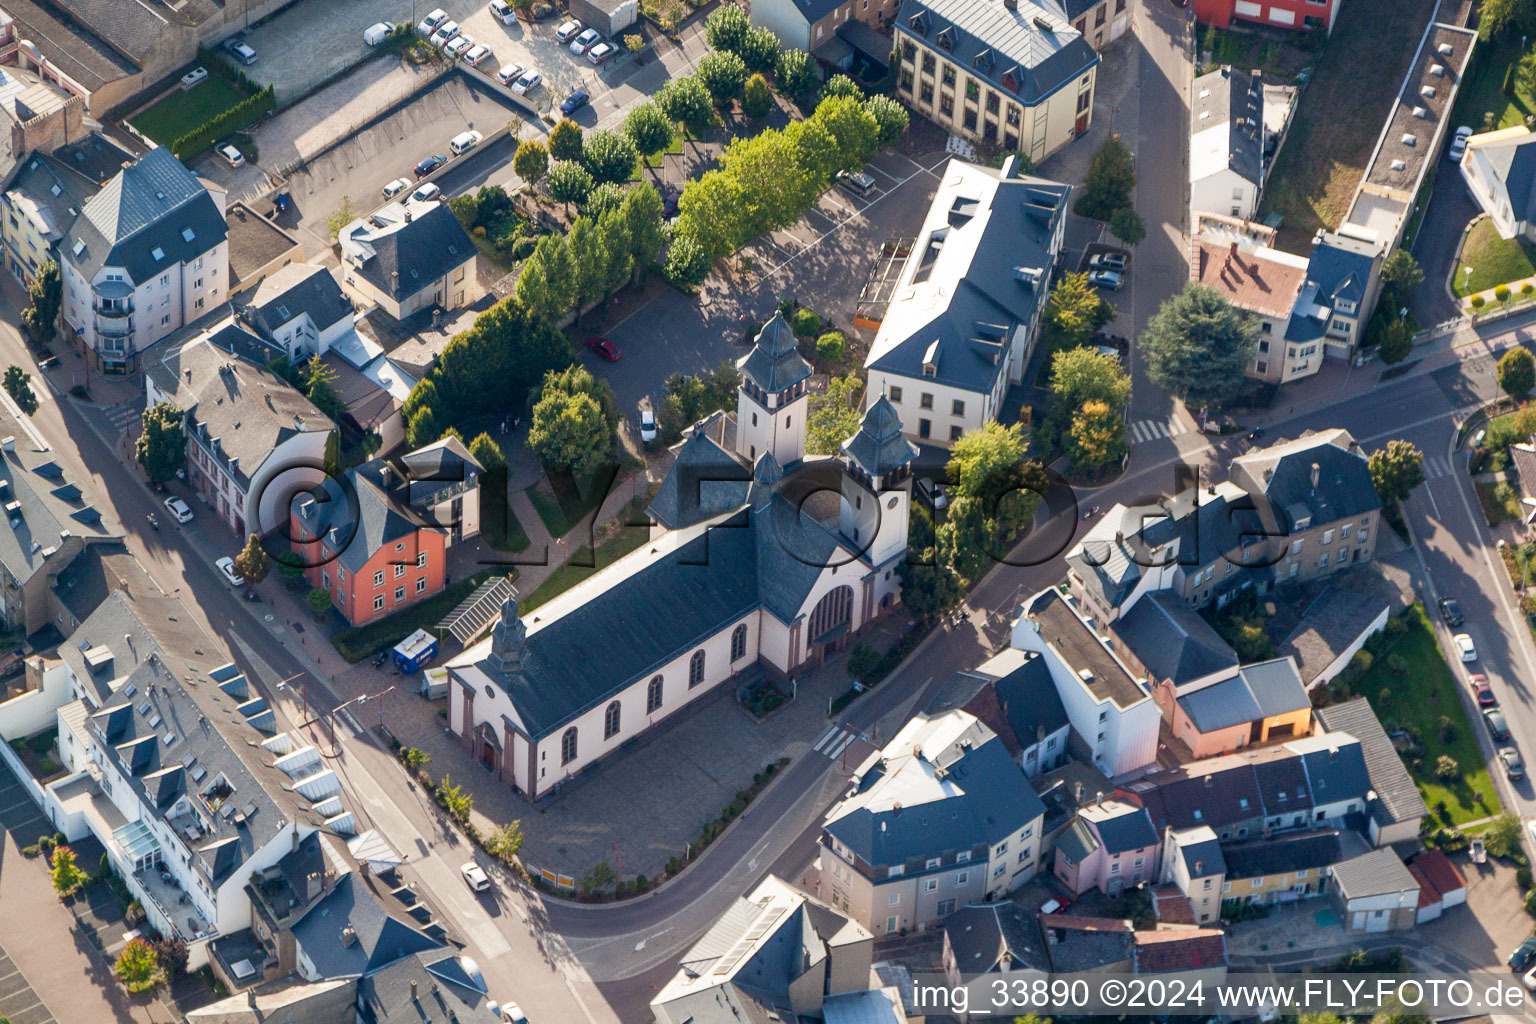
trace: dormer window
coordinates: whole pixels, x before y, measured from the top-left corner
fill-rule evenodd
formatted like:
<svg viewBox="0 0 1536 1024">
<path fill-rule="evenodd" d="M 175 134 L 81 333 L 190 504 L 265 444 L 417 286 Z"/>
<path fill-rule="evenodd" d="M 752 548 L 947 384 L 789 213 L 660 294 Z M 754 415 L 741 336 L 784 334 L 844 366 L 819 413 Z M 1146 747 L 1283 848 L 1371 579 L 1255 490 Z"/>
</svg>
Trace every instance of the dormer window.
<svg viewBox="0 0 1536 1024">
<path fill-rule="evenodd" d="M 1002 84 L 1005 89 L 1016 92 L 1018 89 L 1018 78 L 1011 69 L 1002 76 Z"/>
<path fill-rule="evenodd" d="M 928 29 L 928 22 L 926 13 L 921 12 L 912 16 L 909 20 L 909 28 L 913 31 L 921 35 L 926 36 Z"/>
<path fill-rule="evenodd" d="M 979 70 L 985 70 L 989 68 L 993 62 L 993 60 L 990 50 L 983 50 L 977 54 L 973 60 L 973 67 Z"/>
</svg>

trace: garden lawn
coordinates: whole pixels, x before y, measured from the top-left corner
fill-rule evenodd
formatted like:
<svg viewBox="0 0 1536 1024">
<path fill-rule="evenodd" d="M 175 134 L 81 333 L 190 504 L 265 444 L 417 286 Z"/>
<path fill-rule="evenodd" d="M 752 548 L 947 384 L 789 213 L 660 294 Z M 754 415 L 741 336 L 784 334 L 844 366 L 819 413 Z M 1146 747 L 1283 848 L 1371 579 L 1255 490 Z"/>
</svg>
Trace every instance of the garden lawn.
<svg viewBox="0 0 1536 1024">
<path fill-rule="evenodd" d="M 1496 526 L 1504 522 L 1517 521 L 1521 518 L 1521 508 L 1518 496 L 1508 482 L 1476 482 L 1474 486 L 1489 526 Z"/>
<path fill-rule="evenodd" d="M 247 98 L 247 94 L 239 89 L 233 82 L 211 69 L 209 75 L 203 82 L 189 90 L 182 90 L 179 85 L 150 107 L 131 119 L 132 126 L 154 141 L 168 147 L 177 140 Z"/>
<path fill-rule="evenodd" d="M 410 606 L 402 611 L 372 623 L 343 630 L 332 638 L 333 647 L 350 663 L 356 663 L 398 643 L 419 628 L 433 631 L 434 627 L 498 569 L 485 569 L 466 579 L 459 580 L 449 585 L 440 594 Z M 517 570 L 499 566 L 506 569 L 515 576 Z"/>
<path fill-rule="evenodd" d="M 572 552 L 564 565 L 549 576 L 525 598 L 519 602 L 520 610 L 525 614 L 583 581 L 644 544 L 649 539 L 649 528 L 645 526 L 628 526 L 620 528 L 616 535 L 599 545 L 594 559 L 591 546 L 584 546 Z"/>
<path fill-rule="evenodd" d="M 1212 66 L 1228 65 L 1245 70 L 1260 69 L 1268 76 L 1277 76 L 1287 81 L 1309 63 L 1309 55 L 1301 48 L 1280 40 L 1263 37 L 1253 33 L 1217 29 L 1215 35 L 1215 44 L 1211 59 Z M 1202 27 L 1198 29 L 1202 53 L 1206 48 L 1207 30 Z"/>
<path fill-rule="evenodd" d="M 547 474 L 537 483 L 526 489 L 526 493 L 551 537 L 557 539 L 564 537 L 590 513 L 599 507 L 612 491 L 627 484 L 627 475 L 643 468 L 642 462 L 624 454 L 616 472 L 610 477 L 611 467 L 604 467 L 589 477 L 577 479 L 567 474 Z"/>
<path fill-rule="evenodd" d="M 1332 34 L 1300 99 L 1294 121 L 1265 188 L 1263 205 L 1256 221 L 1276 212 L 1284 217 L 1276 247 L 1293 252 L 1307 252 L 1313 235 L 1320 228 L 1333 229 L 1342 221 L 1365 170 L 1435 3 L 1431 0 L 1404 0 L 1391 6 L 1391 17 L 1382 17 L 1383 8 L 1373 4 L 1345 4 L 1338 15 Z"/>
<path fill-rule="evenodd" d="M 1470 72 L 1461 87 L 1454 110 L 1454 124 L 1472 127 L 1476 131 L 1482 131 L 1485 114 L 1494 113 L 1494 129 L 1523 125 L 1526 116 L 1536 113 L 1536 42 L 1522 53 L 1519 39 L 1510 34 L 1489 42 L 1479 42 L 1474 52 Z M 1502 86 L 1507 67 L 1516 62 L 1520 65 L 1514 80 L 1513 98 L 1503 95 Z"/>
<path fill-rule="evenodd" d="M 1498 814 L 1502 807 L 1480 753 L 1474 729 L 1482 727 L 1469 721 L 1456 687 L 1463 684 L 1452 673 L 1436 641 L 1422 605 L 1417 605 L 1401 618 L 1408 631 L 1376 658 L 1371 669 L 1353 689 L 1367 698 L 1390 735 L 1398 726 L 1419 732 L 1424 750 L 1420 757 L 1403 759 L 1432 815 L 1440 814 L 1440 805 L 1445 805 L 1441 821 L 1453 825 Z M 1434 767 L 1441 754 L 1454 758 L 1463 770 L 1460 778 L 1448 784 L 1435 778 Z M 1390 653 L 1396 653 L 1408 664 L 1405 674 L 1399 677 L 1388 670 L 1386 662 Z M 1442 742 L 1438 721 L 1444 716 L 1450 719 L 1454 733 L 1450 743 Z M 1390 697 L 1385 707 L 1380 699 L 1384 689 Z"/>
<path fill-rule="evenodd" d="M 1532 243 L 1523 237 L 1507 240 L 1500 237 L 1491 219 L 1483 218 L 1468 232 L 1462 247 L 1451 283 L 1454 294 L 1460 297 L 1491 289 L 1499 285 L 1536 275 L 1536 266 L 1533 262 Z M 1470 275 L 1464 271 L 1466 267 L 1472 267 Z"/>
</svg>

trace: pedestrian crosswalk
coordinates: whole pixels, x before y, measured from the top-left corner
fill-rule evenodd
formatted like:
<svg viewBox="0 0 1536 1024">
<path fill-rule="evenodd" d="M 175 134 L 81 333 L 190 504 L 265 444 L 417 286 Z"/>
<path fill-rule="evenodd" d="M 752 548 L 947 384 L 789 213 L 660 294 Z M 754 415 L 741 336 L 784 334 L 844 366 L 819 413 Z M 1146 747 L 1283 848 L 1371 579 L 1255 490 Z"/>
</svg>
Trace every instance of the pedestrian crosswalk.
<svg viewBox="0 0 1536 1024">
<path fill-rule="evenodd" d="M 848 746 L 856 740 L 861 738 L 860 734 L 849 726 L 845 725 L 832 725 L 815 745 L 814 749 L 818 752 L 823 754 L 830 760 L 836 761 L 841 757 Z"/>
<path fill-rule="evenodd" d="M 1191 428 L 1177 420 L 1166 422 L 1154 420 L 1140 420 L 1129 424 L 1129 430 L 1133 443 L 1142 443 L 1161 438 L 1165 438 L 1191 432 Z"/>
<path fill-rule="evenodd" d="M 109 407 L 102 412 L 112 425 L 115 431 L 120 434 L 124 433 L 132 422 L 137 419 L 142 410 L 142 403 L 135 401 L 131 401 L 115 406 Z"/>
<path fill-rule="evenodd" d="M 1431 480 L 1453 475 L 1454 467 L 1449 457 L 1443 456 L 1425 456 L 1423 462 L 1424 475 L 1427 480 Z"/>
</svg>

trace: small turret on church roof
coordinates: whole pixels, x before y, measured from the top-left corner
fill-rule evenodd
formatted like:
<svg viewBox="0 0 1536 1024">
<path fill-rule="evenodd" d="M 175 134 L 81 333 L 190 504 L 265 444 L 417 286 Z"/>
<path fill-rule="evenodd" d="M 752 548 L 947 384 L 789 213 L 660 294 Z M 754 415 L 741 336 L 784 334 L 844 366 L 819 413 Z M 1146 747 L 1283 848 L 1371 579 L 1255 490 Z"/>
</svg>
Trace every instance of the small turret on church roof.
<svg viewBox="0 0 1536 1024">
<path fill-rule="evenodd" d="M 527 629 L 520 616 L 516 597 L 508 597 L 503 604 L 500 620 L 493 630 L 491 648 L 485 662 L 488 668 L 505 676 L 513 676 L 521 671 L 527 638 Z"/>
<path fill-rule="evenodd" d="M 787 391 L 811 376 L 812 368 L 799 353 L 797 340 L 791 327 L 780 311 L 776 313 L 761 330 L 750 353 L 738 364 L 743 376 L 764 393 L 773 394 Z"/>
<path fill-rule="evenodd" d="M 771 501 L 784 474 L 783 468 L 771 452 L 765 451 L 757 460 L 754 466 L 753 479 L 749 492 L 750 504 L 756 509 L 764 508 Z"/>
<path fill-rule="evenodd" d="M 858 431 L 841 445 L 842 451 L 852 463 L 872 478 L 883 478 L 912 461 L 918 453 L 917 447 L 903 436 L 899 415 L 883 394 L 864 414 Z"/>
</svg>

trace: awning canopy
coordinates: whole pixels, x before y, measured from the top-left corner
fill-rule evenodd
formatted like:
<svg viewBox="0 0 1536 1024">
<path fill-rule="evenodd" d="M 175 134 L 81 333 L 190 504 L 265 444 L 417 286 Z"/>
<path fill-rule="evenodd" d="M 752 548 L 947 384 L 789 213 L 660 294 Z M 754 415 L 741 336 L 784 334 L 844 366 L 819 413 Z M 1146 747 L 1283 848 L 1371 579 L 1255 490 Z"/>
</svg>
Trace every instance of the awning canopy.
<svg viewBox="0 0 1536 1024">
<path fill-rule="evenodd" d="M 353 858 L 360 862 L 367 862 L 371 871 L 376 874 L 387 873 L 400 865 L 404 860 L 377 830 L 368 830 L 348 841 L 347 847 Z"/>
</svg>

